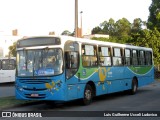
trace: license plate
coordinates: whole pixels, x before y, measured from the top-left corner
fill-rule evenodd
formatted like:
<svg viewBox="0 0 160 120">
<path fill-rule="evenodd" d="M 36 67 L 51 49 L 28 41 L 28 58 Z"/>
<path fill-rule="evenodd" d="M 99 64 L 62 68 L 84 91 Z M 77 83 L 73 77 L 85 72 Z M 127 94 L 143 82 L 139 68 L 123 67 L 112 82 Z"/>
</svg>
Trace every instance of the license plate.
<svg viewBox="0 0 160 120">
<path fill-rule="evenodd" d="M 31 94 L 31 97 L 38 97 L 40 95 L 38 94 Z"/>
</svg>

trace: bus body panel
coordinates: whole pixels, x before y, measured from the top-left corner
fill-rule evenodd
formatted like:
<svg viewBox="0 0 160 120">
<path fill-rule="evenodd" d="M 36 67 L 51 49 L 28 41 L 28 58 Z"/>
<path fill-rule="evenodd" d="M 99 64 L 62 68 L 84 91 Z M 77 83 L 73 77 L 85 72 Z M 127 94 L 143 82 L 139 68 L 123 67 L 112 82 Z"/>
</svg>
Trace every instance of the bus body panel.
<svg viewBox="0 0 160 120">
<path fill-rule="evenodd" d="M 52 77 L 45 77 L 39 78 L 41 77 L 35 77 L 34 79 L 22 77 L 20 78 L 16 78 L 16 98 L 19 99 L 24 99 L 41 100 L 55 100 L 66 101 L 67 89 L 66 85 L 64 84 L 65 80 L 64 81 L 64 76 L 63 74 L 58 76 Z"/>
<path fill-rule="evenodd" d="M 147 73 L 145 75 L 137 75 L 132 71 L 126 67 L 125 68 L 121 67 L 103 67 L 103 69 L 109 69 L 104 76 L 105 76 L 105 80 L 104 81 L 100 81 L 101 77 L 99 74 L 100 74 L 100 70 L 98 70 L 102 68 L 93 68 L 96 71 L 92 73 L 90 73 L 91 75 L 85 77 L 84 79 L 85 73 L 82 79 L 80 77 L 80 81 L 79 79 L 76 75 L 67 80 L 66 81 L 64 75 L 61 75 L 64 77 L 58 77 L 60 76 L 54 77 L 52 78 L 49 83 L 41 84 L 27 84 L 26 85 L 27 81 L 24 86 L 23 83 L 21 83 L 17 86 L 21 86 L 26 90 L 21 91 L 22 96 L 18 93 L 21 92 L 16 90 L 17 99 L 23 99 L 42 100 L 40 99 L 46 100 L 65 101 L 73 100 L 83 98 L 85 86 L 87 82 L 92 81 L 94 82 L 96 89 L 96 96 L 102 95 L 105 94 L 117 92 L 131 89 L 131 85 L 133 77 L 137 77 L 138 79 L 138 87 L 146 85 L 154 81 L 154 77 L 150 75 L 153 73 L 153 68 Z M 31 97 L 31 94 L 36 94 L 41 95 L 41 97 L 37 97 L 35 96 Z M 55 84 L 60 84 L 61 86 L 61 88 L 58 87 L 54 88 Z M 32 89 L 36 89 L 39 91 L 33 90 L 29 90 Z M 131 77 L 127 78 L 128 74 Z M 41 89 L 43 91 L 41 91 L 37 89 Z M 23 96 L 27 96 L 28 94 L 28 98 Z M 124 79 L 124 75 L 126 76 Z M 43 80 L 47 78 L 42 79 Z M 23 81 L 25 80 L 20 80 Z M 44 97 L 43 95 L 44 93 Z"/>
<path fill-rule="evenodd" d="M 0 83 L 14 82 L 15 80 L 15 70 L 0 70 Z"/>
<path fill-rule="evenodd" d="M 154 82 L 154 78 L 153 74 L 154 70 L 152 66 L 146 73 L 142 74 L 136 74 L 127 67 L 114 67 L 110 68 L 106 67 L 105 69 L 110 69 L 105 75 L 105 79 L 104 81 L 100 81 L 101 77 L 100 79 L 99 73 L 99 69 L 101 69 L 102 68 L 97 68 L 97 71 L 92 73 L 91 76 L 87 76 L 86 79 L 84 78 L 80 80 L 80 84 L 84 84 L 88 82 L 89 81 L 93 81 L 95 83 L 96 89 L 96 96 L 101 95 L 109 93 L 117 92 L 131 89 L 132 81 L 134 77 L 137 77 L 138 81 L 138 86 L 140 87 L 151 83 Z M 81 94 L 80 96 L 83 96 L 83 92 Z M 145 68 L 146 67 L 142 68 L 145 69 Z M 104 70 L 104 67 L 103 68 Z"/>
</svg>

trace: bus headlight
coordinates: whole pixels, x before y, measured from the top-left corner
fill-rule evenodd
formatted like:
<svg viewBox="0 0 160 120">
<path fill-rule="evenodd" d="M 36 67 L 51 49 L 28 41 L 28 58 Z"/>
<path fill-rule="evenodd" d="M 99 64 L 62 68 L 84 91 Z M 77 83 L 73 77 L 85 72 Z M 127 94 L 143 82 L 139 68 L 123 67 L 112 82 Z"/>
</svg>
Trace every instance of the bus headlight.
<svg viewBox="0 0 160 120">
<path fill-rule="evenodd" d="M 57 86 L 60 87 L 61 87 L 61 83 L 57 83 Z"/>
<path fill-rule="evenodd" d="M 18 86 L 17 83 L 15 86 L 17 90 L 22 91 L 23 91 L 23 88 Z"/>
</svg>

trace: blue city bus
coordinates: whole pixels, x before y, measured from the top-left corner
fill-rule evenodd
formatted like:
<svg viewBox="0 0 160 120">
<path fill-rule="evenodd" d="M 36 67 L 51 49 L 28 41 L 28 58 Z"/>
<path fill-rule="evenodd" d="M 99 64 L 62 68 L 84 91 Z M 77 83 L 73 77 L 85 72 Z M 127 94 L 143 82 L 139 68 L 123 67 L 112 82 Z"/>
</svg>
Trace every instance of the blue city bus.
<svg viewBox="0 0 160 120">
<path fill-rule="evenodd" d="M 35 36 L 21 39 L 17 41 L 17 52 L 16 83 L 15 82 L 16 90 L 16 98 L 23 100 L 40 100 L 58 102 L 64 102 L 79 99 L 86 105 L 91 104 L 93 97 L 97 96 L 126 90 L 133 94 L 137 93 L 137 88 L 151 83 L 154 81 L 154 73 L 153 56 L 153 52 L 151 48 L 140 47 L 136 46 L 107 42 L 85 39 L 83 38 L 79 38 L 64 36 Z"/>
</svg>

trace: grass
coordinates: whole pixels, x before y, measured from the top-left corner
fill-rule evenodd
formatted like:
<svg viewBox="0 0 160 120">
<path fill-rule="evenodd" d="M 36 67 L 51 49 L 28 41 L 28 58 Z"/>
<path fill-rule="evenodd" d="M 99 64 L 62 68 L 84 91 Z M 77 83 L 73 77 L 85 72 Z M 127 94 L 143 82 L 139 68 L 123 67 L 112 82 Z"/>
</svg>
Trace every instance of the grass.
<svg viewBox="0 0 160 120">
<path fill-rule="evenodd" d="M 6 97 L 0 98 L 0 110 L 2 110 L 6 108 L 17 106 L 24 105 L 28 103 L 32 103 L 36 101 L 22 100 L 18 100 L 14 97 L 16 96 L 12 96 L 10 97 Z"/>
<path fill-rule="evenodd" d="M 160 78 L 155 78 L 156 81 L 160 81 Z"/>
</svg>

